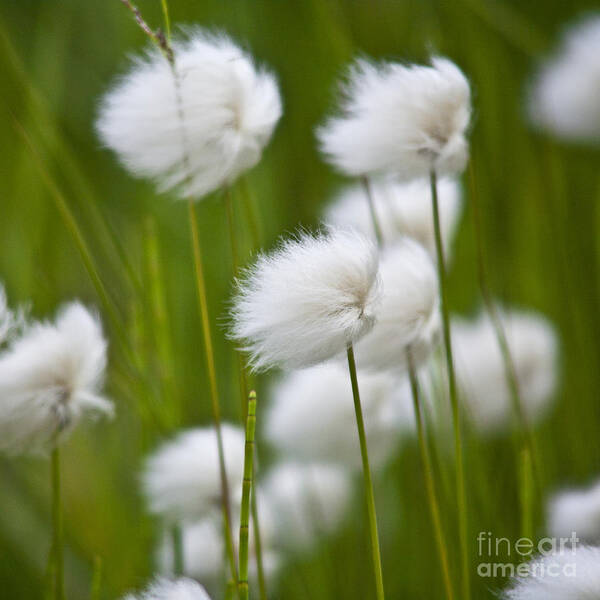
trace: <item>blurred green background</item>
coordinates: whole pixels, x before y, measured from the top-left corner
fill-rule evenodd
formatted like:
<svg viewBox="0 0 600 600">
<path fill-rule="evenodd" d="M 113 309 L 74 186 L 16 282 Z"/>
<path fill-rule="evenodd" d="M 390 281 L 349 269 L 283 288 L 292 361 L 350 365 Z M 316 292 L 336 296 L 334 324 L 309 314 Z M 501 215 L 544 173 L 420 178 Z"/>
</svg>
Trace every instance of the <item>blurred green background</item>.
<svg viewBox="0 0 600 600">
<path fill-rule="evenodd" d="M 118 405 L 116 421 L 78 430 L 63 452 L 69 599 L 87 598 L 95 556 L 103 563 L 103 598 L 112 598 L 144 583 L 152 573 L 156 526 L 144 513 L 136 479 L 142 456 L 177 426 L 207 423 L 210 415 L 185 204 L 156 194 L 147 182 L 133 180 L 100 145 L 92 128 L 100 95 L 127 66 L 128 55 L 144 47 L 146 40 L 119 0 L 2 0 L 0 7 L 0 191 L 0 275 L 12 303 L 28 302 L 35 317 L 51 317 L 60 304 L 76 297 L 99 308 L 111 341 L 108 392 Z M 335 81 L 346 63 L 360 51 L 373 56 L 423 62 L 433 50 L 456 61 L 473 83 L 475 113 L 472 135 L 472 162 L 483 215 L 487 265 L 494 293 L 508 304 L 540 310 L 556 324 L 562 342 L 562 384 L 552 413 L 537 430 L 544 488 L 583 482 L 600 473 L 599 399 L 600 307 L 600 150 L 559 143 L 529 130 L 523 116 L 524 85 L 540 57 L 554 46 L 562 25 L 598 5 L 595 1 L 407 0 L 203 1 L 169 0 L 172 22 L 225 29 L 278 73 L 286 111 L 261 164 L 248 175 L 248 184 L 259 205 L 263 243 L 269 247 L 282 232 L 317 223 L 321 208 L 341 181 L 317 156 L 313 128 L 333 106 Z M 388 598 L 441 598 L 443 594 L 416 449 L 409 445 L 376 481 Z M 49 539 L 49 480 L 47 460 L 0 459 L 0 595 L 7 598 L 41 598 Z M 370 598 L 373 589 L 361 498 L 357 490 L 355 518 L 336 538 L 324 541 L 315 554 L 289 563 L 274 598 Z M 472 555 L 480 529 L 517 539 L 519 527 L 514 451 L 510 436 L 490 440 L 469 439 L 466 447 Z M 235 422 L 240 412 L 233 350 L 223 335 L 232 269 L 224 209 L 218 194 L 197 207 L 205 256 L 223 412 Z M 452 309 L 469 313 L 479 307 L 474 240 L 467 192 L 466 209 L 456 241 L 451 281 Z M 109 318 L 56 204 L 59 197 L 68 204 L 83 234 L 116 314 Z M 452 481 L 442 490 L 445 523 L 455 541 Z M 161 25 L 160 0 L 139 0 L 139 8 L 153 27 Z M 474 598 L 487 597 L 504 582 L 474 578 Z M 543 507 L 537 498 L 535 531 L 543 536 Z M 239 234 L 246 252 L 251 242 L 239 214 Z M 455 571 L 459 552 L 450 549 Z M 259 399 L 266 380 L 258 380 Z"/>
</svg>

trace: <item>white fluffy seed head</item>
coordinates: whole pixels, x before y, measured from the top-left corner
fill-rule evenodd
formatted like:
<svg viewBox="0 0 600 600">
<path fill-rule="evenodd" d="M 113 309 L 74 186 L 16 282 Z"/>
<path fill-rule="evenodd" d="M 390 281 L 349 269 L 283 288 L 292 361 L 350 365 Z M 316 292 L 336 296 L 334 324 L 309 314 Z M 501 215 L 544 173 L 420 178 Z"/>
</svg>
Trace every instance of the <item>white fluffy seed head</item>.
<svg viewBox="0 0 600 600">
<path fill-rule="evenodd" d="M 202 586 L 196 582 L 190 579 L 182 578 L 172 581 L 158 577 L 145 591 L 138 595 L 128 595 L 122 600 L 210 600 L 210 597 Z"/>
<path fill-rule="evenodd" d="M 150 512 L 161 516 L 168 520 L 193 520 L 201 518 L 213 509 L 218 506 L 221 500 L 221 486 L 218 448 L 216 431 L 212 426 L 185 431 L 173 440 L 164 444 L 147 458 L 142 475 L 142 485 Z M 222 433 L 224 458 L 229 485 L 231 489 L 239 485 L 242 479 L 244 456 L 245 435 L 241 429 L 224 423 L 221 427 Z"/>
<path fill-rule="evenodd" d="M 426 360 L 439 338 L 441 321 L 439 311 L 438 281 L 435 267 L 429 255 L 421 245 L 408 238 L 404 238 L 383 251 L 380 262 L 380 271 L 383 287 L 382 301 L 376 313 L 377 322 L 371 331 L 358 342 L 355 349 L 358 368 L 374 371 L 399 371 L 407 366 L 407 349 L 411 352 L 414 363 L 417 367 Z"/>
<path fill-rule="evenodd" d="M 394 63 L 375 64 L 364 60 L 357 60 L 349 71 L 348 80 L 342 88 L 340 115 L 329 119 L 317 132 L 323 154 L 340 172 L 354 176 L 367 175 L 380 172 L 396 173 L 402 180 L 426 176 L 434 169 L 439 175 L 459 173 L 464 169 L 468 156 L 468 146 L 465 136 L 470 118 L 470 89 L 467 79 L 456 65 L 447 59 L 437 57 L 432 59 L 431 66 L 405 65 Z"/>
<path fill-rule="evenodd" d="M 600 597 L 600 547 L 579 546 L 574 550 L 567 548 L 563 551 L 545 555 L 527 564 L 529 576 L 514 579 L 512 584 L 501 596 L 503 600 L 593 600 Z"/>
<path fill-rule="evenodd" d="M 20 336 L 14 339 L 8 348 L 0 356 L 0 450 L 9 453 L 31 453 L 46 452 L 62 440 L 86 417 L 90 418 L 100 414 L 111 416 L 114 412 L 112 403 L 100 395 L 107 359 L 107 347 L 98 318 L 78 302 L 63 307 L 54 323 L 40 322 L 30 324 Z"/>
<path fill-rule="evenodd" d="M 296 237 L 284 240 L 274 253 L 261 255 L 239 284 L 232 312 L 233 318 L 232 337 L 245 343 L 244 349 L 250 353 L 250 365 L 257 370 L 280 366 L 286 368 L 302 368 L 325 361 L 344 351 L 348 344 L 354 343 L 372 327 L 375 321 L 374 314 L 379 294 L 377 249 L 371 241 L 357 233 L 337 230 L 331 230 L 321 235 L 300 234 Z"/>
<path fill-rule="evenodd" d="M 480 431 L 490 433 L 502 430 L 510 424 L 513 414 L 510 392 L 506 378 L 504 364 L 494 328 L 488 316 L 482 314 L 474 321 L 459 319 L 453 320 L 452 331 L 456 373 L 468 414 L 474 424 Z M 526 415 L 533 423 L 545 413 L 555 392 L 558 378 L 558 342 L 553 326 L 543 317 L 534 313 L 510 311 L 501 316 L 512 359 L 516 370 L 521 401 Z"/>
<path fill-rule="evenodd" d="M 344 465 L 353 469 L 361 469 L 361 459 L 351 386 L 347 366 L 334 362 L 286 374 L 274 387 L 271 402 L 265 413 L 264 438 L 283 454 L 299 460 L 322 461 Z M 414 417 L 409 391 L 405 383 L 390 375 L 359 372 L 358 376 L 366 431 L 369 445 L 369 457 L 373 467 L 378 468 L 389 458 L 403 438 L 414 430 Z"/>
<path fill-rule="evenodd" d="M 198 521 L 181 524 L 184 575 L 198 580 L 210 591 L 217 591 L 228 567 L 225 558 L 225 546 L 223 536 L 222 512 L 218 511 Z M 266 577 L 270 580 L 275 576 L 280 563 L 279 555 L 272 547 L 273 532 L 272 527 L 272 517 L 263 505 L 259 502 L 259 517 L 264 568 Z M 172 536 L 165 534 L 158 548 L 157 560 L 161 573 L 169 576 L 174 574 L 175 566 Z M 251 577 L 256 577 L 257 571 L 256 549 L 253 522 L 251 518 L 249 533 L 249 572 Z M 237 554 L 239 519 L 232 524 L 235 550 Z M 239 514 L 239 504 L 234 509 L 234 514 Z"/>
<path fill-rule="evenodd" d="M 574 531 L 578 538 L 584 542 L 593 543 L 600 543 L 600 482 L 596 482 L 589 489 L 575 489 L 563 491 L 552 496 L 548 503 L 548 527 L 550 535 L 558 538 L 563 537 L 570 537 Z"/>
<path fill-rule="evenodd" d="M 243 172 L 257 164 L 281 114 L 281 102 L 276 79 L 270 72 L 256 66 L 251 58 L 223 34 L 211 35 L 200 29 L 193 29 L 187 39 L 174 42 L 175 78 L 168 62 L 158 50 L 151 49 L 145 58 L 138 58 L 130 70 L 103 99 L 97 124 L 97 130 L 103 142 L 117 153 L 125 167 L 137 176 L 154 178 L 161 191 L 176 189 L 181 196 L 197 198 L 233 181 Z"/>
<path fill-rule="evenodd" d="M 267 503 L 275 520 L 277 542 L 282 546 L 292 550 L 301 550 L 309 548 L 325 535 L 332 535 L 346 518 L 352 497 L 352 484 L 350 474 L 342 467 L 321 463 L 303 464 L 291 462 L 284 462 L 277 465 L 271 470 L 260 487 L 262 491 L 261 503 Z"/>
<path fill-rule="evenodd" d="M 595 15 L 567 30 L 558 51 L 544 62 L 535 76 L 529 91 L 528 110 L 533 124 L 563 138 L 587 142 L 600 143 L 600 104 L 597 100 L 600 96 L 600 63 L 597 58 L 600 51 L 600 16 Z"/>
<path fill-rule="evenodd" d="M 407 236 L 416 240 L 426 248 L 433 258 L 436 254 L 430 185 L 428 180 L 418 179 L 408 182 L 399 182 L 390 177 L 372 179 L 371 190 L 376 212 L 385 243 L 393 243 L 403 236 Z M 355 185 L 347 188 L 341 192 L 327 210 L 325 220 L 330 225 L 346 229 L 354 229 L 375 240 L 375 233 L 363 185 Z M 442 239 L 447 261 L 450 254 L 451 245 L 462 207 L 460 186 L 455 180 L 448 178 L 438 180 L 438 198 Z"/>
</svg>

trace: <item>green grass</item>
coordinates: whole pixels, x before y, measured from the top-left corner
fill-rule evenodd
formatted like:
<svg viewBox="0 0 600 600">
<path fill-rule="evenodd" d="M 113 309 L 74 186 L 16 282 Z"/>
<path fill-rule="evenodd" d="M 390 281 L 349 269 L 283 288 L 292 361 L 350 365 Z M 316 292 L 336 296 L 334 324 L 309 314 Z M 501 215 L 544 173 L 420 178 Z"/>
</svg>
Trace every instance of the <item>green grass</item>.
<svg viewBox="0 0 600 600">
<path fill-rule="evenodd" d="M 143 584 L 152 573 L 156 524 L 144 513 L 136 477 L 145 452 L 179 426 L 210 422 L 210 400 L 198 313 L 186 205 L 166 196 L 158 197 L 149 183 L 132 180 L 94 136 L 93 123 L 99 97 L 127 64 L 127 56 L 147 42 L 119 1 L 3 2 L 0 11 L 1 144 L 0 151 L 0 276 L 13 302 L 30 302 L 34 316 L 50 316 L 60 304 L 76 296 L 99 308 L 111 341 L 108 391 L 117 403 L 117 420 L 78 431 L 61 453 L 65 515 L 67 590 L 69 599 L 88 598 L 97 556 L 102 561 L 102 600 Z M 312 130 L 332 106 L 334 83 L 343 66 L 357 52 L 405 60 L 424 60 L 431 48 L 448 55 L 460 65 L 473 83 L 475 115 L 472 137 L 472 161 L 482 216 L 486 266 L 493 292 L 506 303 L 540 310 L 556 324 L 562 344 L 561 386 L 549 418 L 535 429 L 544 492 L 566 483 L 583 483 L 598 474 L 600 406 L 597 396 L 600 355 L 600 175 L 600 150 L 565 145 L 529 131 L 522 115 L 523 86 L 540 52 L 551 47 L 563 22 L 595 6 L 591 1 L 533 3 L 495 0 L 352 1 L 340 0 L 232 2 L 170 0 L 171 26 L 184 22 L 224 28 L 279 73 L 286 112 L 261 164 L 246 177 L 257 207 L 263 244 L 270 246 L 281 233 L 318 222 L 320 209 L 341 180 L 319 159 Z M 416 443 L 408 445 L 375 481 L 387 598 L 444 598 Z M 0 458 L 0 583 L 7 598 L 41 598 L 51 533 L 48 461 Z M 309 556 L 291 562 L 282 575 L 281 596 L 287 600 L 372 597 L 373 585 L 362 496 L 357 490 L 353 521 Z M 465 445 L 470 553 L 475 571 L 476 533 L 482 530 L 517 539 L 521 526 L 519 478 L 511 436 L 483 441 L 467 431 Z M 226 419 L 239 421 L 241 414 L 236 359 L 223 331 L 233 266 L 222 196 L 214 195 L 197 206 L 205 264 L 222 410 Z M 479 306 L 474 232 L 467 195 L 466 209 L 455 245 L 455 257 L 449 279 L 451 310 L 468 314 Z M 439 445 L 432 454 L 454 577 L 459 569 L 452 453 Z M 76 221 L 108 298 L 103 302 L 56 203 L 57 191 Z M 242 184 L 232 190 L 241 257 L 247 263 L 253 233 L 245 227 Z M 488 598 L 504 581 L 473 578 L 473 598 Z M 151 25 L 162 24 L 161 1 L 138 1 Z M 534 495 L 533 531 L 544 535 L 543 503 Z M 260 401 L 266 397 L 268 378 L 256 381 Z M 263 467 L 271 458 L 257 438 Z"/>
</svg>

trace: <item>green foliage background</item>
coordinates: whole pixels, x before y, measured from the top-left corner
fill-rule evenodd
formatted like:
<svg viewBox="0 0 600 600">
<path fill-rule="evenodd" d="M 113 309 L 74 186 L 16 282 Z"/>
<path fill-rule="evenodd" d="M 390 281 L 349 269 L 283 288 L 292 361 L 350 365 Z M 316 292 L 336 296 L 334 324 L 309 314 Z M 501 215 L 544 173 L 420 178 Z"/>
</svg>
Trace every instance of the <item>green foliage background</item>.
<svg viewBox="0 0 600 600">
<path fill-rule="evenodd" d="M 98 99 L 127 64 L 127 54 L 141 50 L 146 41 L 119 0 L 2 0 L 0 7 L 0 274 L 12 302 L 30 302 L 33 316 L 50 317 L 61 303 L 76 297 L 100 309 L 111 341 L 108 389 L 117 404 L 117 420 L 78 431 L 63 451 L 69 599 L 88 598 L 93 561 L 100 556 L 103 567 L 103 598 L 115 598 L 128 589 L 141 586 L 153 571 L 153 548 L 157 527 L 144 513 L 136 478 L 142 456 L 174 428 L 208 422 L 210 412 L 197 311 L 186 207 L 169 197 L 158 197 L 149 183 L 133 180 L 99 144 L 92 130 Z M 319 211 L 341 180 L 320 160 L 312 130 L 332 106 L 334 83 L 344 65 L 359 51 L 375 57 L 424 62 L 432 50 L 453 58 L 473 81 L 475 113 L 471 140 L 475 187 L 483 209 L 486 262 L 495 294 L 509 304 L 540 310 L 555 322 L 562 341 L 562 384 L 551 415 L 537 430 L 544 491 L 566 483 L 584 483 L 600 472 L 598 372 L 600 361 L 600 237 L 600 150 L 563 144 L 529 131 L 522 114 L 523 88 L 539 57 L 553 45 L 564 23 L 597 6 L 595 1 L 407 0 L 169 1 L 173 22 L 225 29 L 279 74 L 286 112 L 261 164 L 248 175 L 248 184 L 260 207 L 264 245 L 270 246 L 281 233 L 318 222 Z M 416 449 L 410 444 L 376 481 L 385 575 L 388 598 L 442 598 L 442 589 Z M 49 539 L 49 478 L 47 461 L 32 458 L 0 459 L 0 596 L 8 598 L 41 598 Z M 354 518 L 336 538 L 323 542 L 314 555 L 293 561 L 284 572 L 278 595 L 287 599 L 373 596 L 362 501 L 358 487 Z M 519 505 L 513 441 L 509 436 L 485 441 L 469 435 L 466 446 L 472 555 L 477 531 L 518 538 Z M 217 194 L 198 206 L 207 272 L 223 410 L 229 420 L 239 420 L 240 409 L 233 350 L 222 337 L 232 269 L 223 203 Z M 471 213 L 466 192 L 466 209 L 457 239 L 450 282 L 454 312 L 469 313 L 479 306 Z M 54 200 L 59 192 L 74 213 L 116 312 L 113 322 L 101 302 Z M 458 566 L 452 483 L 452 461 L 443 454 L 440 463 L 445 522 L 453 541 L 450 551 L 455 573 Z M 161 25 L 160 0 L 139 0 L 139 8 L 154 27 Z M 474 578 L 475 598 L 487 597 L 504 582 Z M 544 535 L 543 504 L 536 498 L 536 534 Z M 238 232 L 247 257 L 250 241 L 239 210 Z M 267 380 L 257 381 L 260 402 Z M 270 462 L 264 447 L 262 464 Z"/>
</svg>

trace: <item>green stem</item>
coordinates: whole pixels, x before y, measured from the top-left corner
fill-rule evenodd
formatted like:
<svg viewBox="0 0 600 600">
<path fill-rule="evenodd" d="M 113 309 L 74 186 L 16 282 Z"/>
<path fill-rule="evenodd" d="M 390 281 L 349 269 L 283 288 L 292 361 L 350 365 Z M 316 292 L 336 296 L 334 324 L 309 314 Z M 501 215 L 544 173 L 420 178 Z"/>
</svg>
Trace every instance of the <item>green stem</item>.
<svg viewBox="0 0 600 600">
<path fill-rule="evenodd" d="M 258 576 L 261 598 L 261 600 L 266 600 L 266 585 L 264 569 L 258 512 L 256 506 L 256 494 L 254 493 L 251 505 L 256 551 Z M 225 202 L 231 249 L 233 265 L 233 274 L 235 278 L 239 270 L 239 256 L 235 226 L 233 204 L 233 200 L 230 187 L 225 188 Z M 248 396 L 248 383 L 246 371 L 242 355 L 236 351 L 236 356 L 242 405 L 242 415 L 244 419 L 247 418 L 246 409 L 246 399 Z M 247 220 L 251 221 L 251 217 Z"/>
<path fill-rule="evenodd" d="M 430 180 L 438 272 L 440 291 L 443 333 L 452 417 L 455 452 L 457 487 L 457 500 L 462 581 L 462 600 L 470 600 L 470 584 L 468 538 L 468 527 L 466 503 L 466 487 L 464 470 L 459 409 L 451 341 L 448 302 L 447 281 L 444 253 L 442 243 L 439 212 L 436 173 L 434 169 L 430 173 Z"/>
<path fill-rule="evenodd" d="M 239 265 L 239 254 L 235 229 L 234 213 L 233 208 L 232 195 L 230 186 L 226 186 L 224 190 L 224 201 L 226 212 L 229 234 L 233 266 L 234 276 L 237 276 Z"/>
<path fill-rule="evenodd" d="M 368 515 L 368 522 L 371 541 L 371 546 L 376 587 L 376 596 L 377 600 L 384 600 L 384 590 L 376 511 L 373 487 L 368 455 L 366 435 L 359 392 L 356 366 L 353 348 L 351 344 L 347 347 L 347 357 L 353 395 L 357 426 L 361 455 L 366 499 Z"/>
<path fill-rule="evenodd" d="M 173 549 L 173 564 L 175 576 L 180 576 L 184 574 L 185 570 L 184 557 L 183 544 L 182 527 L 178 524 L 172 525 L 171 534 Z"/>
<path fill-rule="evenodd" d="M 90 595 L 90 600 L 100 600 L 101 595 L 102 573 L 102 560 L 100 556 L 95 556 L 93 566 L 93 570 L 91 586 Z"/>
<path fill-rule="evenodd" d="M 239 255 L 235 225 L 231 188 L 228 185 L 224 190 L 224 201 L 228 227 L 233 267 L 233 273 L 234 279 L 237 275 L 239 270 Z M 238 370 L 238 377 L 240 389 L 241 409 L 242 419 L 245 418 L 247 391 L 247 380 L 244 362 L 241 353 L 235 352 Z"/>
<path fill-rule="evenodd" d="M 533 541 L 533 480 L 531 476 L 532 472 L 531 458 L 528 447 L 523 447 L 520 452 L 520 482 L 519 489 L 520 493 L 521 515 L 521 537 L 525 538 Z"/>
<path fill-rule="evenodd" d="M 171 336 L 172 332 L 167 305 L 159 242 L 154 217 L 148 217 L 145 223 L 145 254 L 147 261 L 148 280 L 149 285 L 148 292 L 150 299 L 154 333 L 159 361 L 160 381 L 160 388 L 162 393 L 161 416 L 167 420 L 170 427 L 174 427 L 181 419 L 180 395 L 175 375 L 174 354 Z M 168 411 L 162 409 L 166 406 L 170 407 Z"/>
<path fill-rule="evenodd" d="M 246 176 L 241 176 L 239 184 L 239 188 L 241 189 L 246 217 L 250 232 L 253 247 L 252 250 L 255 251 L 261 246 L 262 233 L 261 222 L 257 214 L 257 209 L 254 197 L 250 191 Z"/>
<path fill-rule="evenodd" d="M 253 464 L 256 421 L 256 393 L 252 390 L 249 395 L 248 402 L 246 422 L 246 432 L 243 481 L 242 491 L 241 506 L 239 541 L 239 564 L 240 570 L 238 587 L 240 600 L 248 600 L 249 593 L 248 582 L 249 527 L 250 503 L 254 469 Z"/>
<path fill-rule="evenodd" d="M 370 181 L 367 176 L 362 176 L 361 180 L 366 196 L 373 227 L 378 246 L 381 250 L 384 244 L 384 240 L 383 235 L 377 215 L 374 198 Z"/>
<path fill-rule="evenodd" d="M 210 321 L 208 311 L 208 305 L 199 238 L 199 231 L 194 204 L 190 199 L 188 205 L 195 269 L 196 283 L 204 346 L 213 418 L 217 439 L 222 498 L 222 507 L 224 523 L 226 550 L 232 577 L 237 582 L 237 572 L 231 526 L 230 497 L 225 462 L 221 428 L 219 399 L 213 347 L 210 329 Z"/>
<path fill-rule="evenodd" d="M 28 134 L 19 122 L 15 120 L 15 127 L 22 137 L 29 149 L 35 164 L 53 200 L 61 218 L 66 228 L 71 235 L 86 270 L 105 310 L 113 324 L 126 352 L 128 359 L 132 359 L 131 347 L 123 328 L 122 321 L 115 307 L 106 290 L 86 242 L 68 203 L 54 180 L 44 165 L 42 159 Z"/>
<path fill-rule="evenodd" d="M 470 200 L 473 218 L 473 226 L 475 234 L 479 286 L 484 304 L 494 330 L 501 353 L 506 379 L 508 383 L 512 407 L 519 425 L 520 450 L 527 446 L 530 459 L 531 475 L 539 491 L 541 487 L 537 465 L 534 436 L 524 409 L 520 393 L 517 372 L 508 343 L 504 327 L 488 285 L 488 280 L 486 271 L 481 216 L 478 196 L 476 192 L 475 173 L 472 162 L 469 166 L 470 194 Z"/>
<path fill-rule="evenodd" d="M 161 0 L 161 5 L 165 27 L 166 37 L 168 43 L 170 43 L 171 33 L 171 29 L 169 12 L 167 0 Z"/>
<path fill-rule="evenodd" d="M 252 493 L 251 506 L 255 548 L 255 552 L 256 556 L 258 577 L 260 600 L 267 600 L 267 592 L 262 549 L 262 542 L 258 512 L 256 488 L 252 487 Z M 255 480 L 255 471 L 253 474 Z"/>
<path fill-rule="evenodd" d="M 440 560 L 447 600 L 453 600 L 454 597 L 450 574 L 449 562 L 447 552 L 447 546 L 441 520 L 439 504 L 435 489 L 432 465 L 425 438 L 420 402 L 419 386 L 412 354 L 407 348 L 407 363 L 417 429 L 418 441 L 425 481 L 428 501 Z"/>
<path fill-rule="evenodd" d="M 65 600 L 64 577 L 63 536 L 63 522 L 61 502 L 60 463 L 60 453 L 57 445 L 52 451 L 51 456 L 51 476 L 52 498 L 53 551 L 54 557 L 54 600 Z"/>
</svg>

